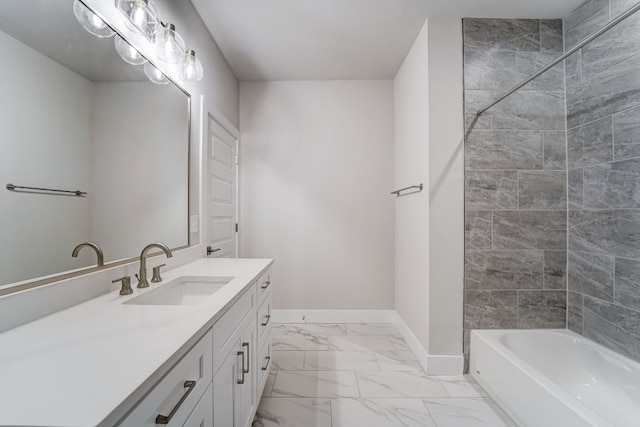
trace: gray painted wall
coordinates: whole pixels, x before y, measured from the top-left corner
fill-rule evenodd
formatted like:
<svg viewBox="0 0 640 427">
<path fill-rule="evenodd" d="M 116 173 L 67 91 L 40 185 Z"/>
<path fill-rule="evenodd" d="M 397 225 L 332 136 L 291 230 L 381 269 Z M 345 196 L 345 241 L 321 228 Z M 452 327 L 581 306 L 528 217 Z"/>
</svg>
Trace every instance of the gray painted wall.
<svg viewBox="0 0 640 427">
<path fill-rule="evenodd" d="M 583 49 L 566 61 L 569 191 L 568 303 L 569 307 L 568 328 L 640 362 L 640 229 L 640 37 L 640 15 L 635 15 Z M 585 36 L 637 2 L 637 0 L 591 0 L 564 20 L 566 47 L 571 47 Z"/>
<path fill-rule="evenodd" d="M 474 329 L 526 328 L 564 328 L 566 324 L 566 155 L 564 70 L 561 64 L 484 114 L 469 133 L 465 143 L 465 308 L 464 313 L 465 353 L 468 353 L 469 330 Z M 559 55 L 563 49 L 562 21 L 557 20 L 464 19 L 465 128 L 469 127 L 476 110 Z"/>
</svg>

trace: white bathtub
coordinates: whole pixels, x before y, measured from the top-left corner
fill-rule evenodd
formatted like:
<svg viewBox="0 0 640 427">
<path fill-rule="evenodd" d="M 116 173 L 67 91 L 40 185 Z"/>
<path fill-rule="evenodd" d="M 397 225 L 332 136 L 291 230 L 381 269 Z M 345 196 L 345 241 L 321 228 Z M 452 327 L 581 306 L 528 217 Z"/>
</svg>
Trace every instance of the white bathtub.
<svg viewBox="0 0 640 427">
<path fill-rule="evenodd" d="M 633 361 L 568 330 L 473 330 L 471 334 L 470 359 L 470 372 L 477 381 L 516 422 L 521 427 L 580 427 L 584 426 L 611 427 L 640 427 L 640 364 Z"/>
</svg>

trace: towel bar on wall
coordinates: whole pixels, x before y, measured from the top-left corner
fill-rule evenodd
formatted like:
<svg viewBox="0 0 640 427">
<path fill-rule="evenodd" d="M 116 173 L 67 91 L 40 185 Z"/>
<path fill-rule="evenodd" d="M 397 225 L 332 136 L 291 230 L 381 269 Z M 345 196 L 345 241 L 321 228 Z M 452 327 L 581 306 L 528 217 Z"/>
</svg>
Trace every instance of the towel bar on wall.
<svg viewBox="0 0 640 427">
<path fill-rule="evenodd" d="M 18 186 L 10 183 L 6 185 L 7 190 L 12 191 L 28 190 L 25 192 L 49 192 L 67 194 L 72 194 L 78 197 L 83 197 L 89 193 L 78 190 L 62 190 L 36 187 Z"/>
<path fill-rule="evenodd" d="M 423 190 L 423 185 L 421 182 L 419 185 L 415 185 L 407 187 L 391 192 L 390 194 L 394 195 L 395 193 L 396 197 L 400 197 L 402 192 L 407 190 L 416 189 L 418 190 L 407 194 L 410 194 L 418 192 L 419 192 Z"/>
</svg>

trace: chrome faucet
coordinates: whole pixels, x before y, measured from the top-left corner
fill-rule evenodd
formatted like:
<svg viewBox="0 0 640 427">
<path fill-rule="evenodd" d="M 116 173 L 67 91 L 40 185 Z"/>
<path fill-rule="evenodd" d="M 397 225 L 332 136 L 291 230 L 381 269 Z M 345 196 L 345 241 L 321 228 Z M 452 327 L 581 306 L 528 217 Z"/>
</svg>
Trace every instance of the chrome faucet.
<svg viewBox="0 0 640 427">
<path fill-rule="evenodd" d="M 97 266 L 104 266 L 104 257 L 103 252 L 99 246 L 95 243 L 91 242 L 85 242 L 80 244 L 74 248 L 72 253 L 72 257 L 77 257 L 81 249 L 86 246 L 92 248 L 96 252 L 97 258 Z"/>
<path fill-rule="evenodd" d="M 165 245 L 161 243 L 152 243 L 144 247 L 141 253 L 140 258 L 140 271 L 139 271 L 137 288 L 144 288 L 149 287 L 149 283 L 147 280 L 146 264 L 147 252 L 151 249 L 155 247 L 163 250 L 167 258 L 171 258 L 173 256 L 171 250 Z"/>
</svg>

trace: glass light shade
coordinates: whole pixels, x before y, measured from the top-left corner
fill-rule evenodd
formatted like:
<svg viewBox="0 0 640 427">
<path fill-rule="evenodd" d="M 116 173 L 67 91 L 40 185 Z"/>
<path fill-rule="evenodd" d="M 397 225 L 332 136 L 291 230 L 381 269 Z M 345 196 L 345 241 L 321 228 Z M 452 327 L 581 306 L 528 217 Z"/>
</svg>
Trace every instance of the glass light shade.
<svg viewBox="0 0 640 427">
<path fill-rule="evenodd" d="M 124 61 L 130 64 L 135 65 L 141 65 L 147 62 L 147 59 L 142 56 L 137 49 L 132 46 L 120 36 L 116 35 L 114 39 L 115 48 L 117 52 Z"/>
<path fill-rule="evenodd" d="M 180 62 L 183 58 L 185 50 L 185 44 L 181 36 L 175 31 L 175 25 L 168 23 L 160 28 L 155 37 L 155 47 L 158 58 L 165 62 L 173 64 Z"/>
<path fill-rule="evenodd" d="M 192 50 L 188 50 L 185 55 L 182 62 L 182 76 L 185 81 L 190 82 L 196 82 L 200 81 L 203 77 L 203 68 L 201 63 L 199 59 L 195 57 L 195 52 Z"/>
<path fill-rule="evenodd" d="M 126 23 L 127 27 L 142 34 L 149 39 L 152 39 L 160 25 L 160 20 L 159 11 L 153 0 L 117 0 L 116 4 L 118 9 L 127 19 Z"/>
<path fill-rule="evenodd" d="M 144 72 L 148 79 L 153 83 L 163 85 L 169 83 L 169 79 L 157 68 L 153 65 L 148 62 L 144 66 Z"/>
<path fill-rule="evenodd" d="M 86 6 L 78 0 L 75 0 L 73 7 L 75 17 L 85 30 L 94 35 L 101 38 L 107 38 L 113 36 L 115 33 L 105 22 Z"/>
</svg>

